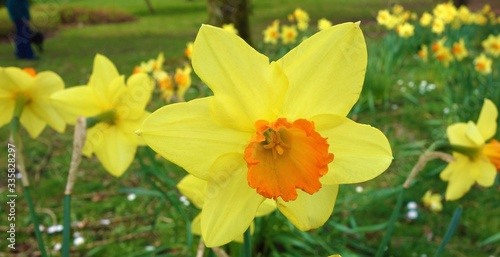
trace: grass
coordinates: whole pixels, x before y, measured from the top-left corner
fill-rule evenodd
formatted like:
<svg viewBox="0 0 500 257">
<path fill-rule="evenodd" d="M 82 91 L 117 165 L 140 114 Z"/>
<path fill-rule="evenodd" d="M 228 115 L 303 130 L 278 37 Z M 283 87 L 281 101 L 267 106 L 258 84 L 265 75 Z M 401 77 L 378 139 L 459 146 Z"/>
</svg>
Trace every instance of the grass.
<svg viewBox="0 0 500 257">
<path fill-rule="evenodd" d="M 386 78 L 373 73 L 366 76 L 372 87 L 364 89 L 362 101 L 369 102 L 368 92 L 372 92 L 374 103 L 361 105 L 350 114 L 352 118 L 379 128 L 389 137 L 395 158 L 391 168 L 375 180 L 357 185 L 342 185 L 334 213 L 324 227 L 308 232 L 300 232 L 292 226 L 278 213 L 256 220 L 255 247 L 284 256 L 324 256 L 340 252 L 344 256 L 373 256 L 383 236 L 385 227 L 396 201 L 396 187 L 402 184 L 418 157 L 432 141 L 443 136 L 447 124 L 455 120 L 452 116 L 443 114 L 442 109 L 447 106 L 442 100 L 441 89 L 421 95 L 414 91 L 409 95 L 419 99 L 416 103 L 400 95 L 398 85 L 394 84 L 386 92 L 387 84 L 400 79 L 405 87 L 412 81 L 417 84 L 428 75 L 417 71 L 412 66 Z M 107 174 L 95 158 L 82 161 L 72 204 L 73 231 L 79 232 L 86 240 L 83 246 L 73 248 L 74 256 L 193 256 L 199 239 L 186 233 L 186 217 L 192 218 L 198 213 L 194 207 L 183 208 L 180 212 L 176 201 L 180 195 L 169 183 L 175 183 L 185 174 L 180 168 L 164 160 L 154 160 L 154 154 L 146 148 L 140 148 L 137 160 L 122 178 L 115 178 Z M 182 56 L 186 42 L 193 41 L 200 24 L 206 21 L 205 1 L 193 0 L 152 1 L 156 13 L 151 15 L 143 1 L 123 0 L 118 7 L 114 1 L 103 0 L 60 1 L 61 6 L 72 6 L 90 8 L 118 8 L 137 17 L 137 21 L 128 23 L 62 27 L 46 41 L 46 50 L 36 62 L 19 61 L 14 58 L 11 44 L 0 43 L 0 66 L 34 67 L 38 70 L 51 70 L 61 75 L 67 86 L 86 84 L 91 71 L 93 58 L 96 53 L 104 54 L 114 62 L 121 73 L 129 75 L 136 64 L 156 56 L 162 50 L 165 54 L 168 67 L 173 68 L 183 60 Z M 462 204 L 464 211 L 458 229 L 442 256 L 500 256 L 500 248 L 493 243 L 480 246 L 481 242 L 498 232 L 500 211 L 498 207 L 498 185 L 487 189 L 475 188 L 459 201 L 444 203 L 444 211 L 436 215 L 420 207 L 418 220 L 409 220 L 401 213 L 385 256 L 431 256 L 438 248 L 456 207 Z M 31 175 L 33 195 L 41 221 L 46 227 L 62 223 L 62 199 L 70 156 L 72 127 L 65 134 L 58 134 L 47 128 L 37 140 L 26 140 L 26 154 L 29 158 L 28 170 L 33 171 Z M 309 13 L 313 21 L 325 17 L 337 23 L 361 19 L 370 51 L 374 53 L 383 31 L 373 24 L 377 9 L 387 8 L 393 2 L 378 0 L 337 1 L 317 0 L 309 2 L 301 0 L 254 0 L 251 19 L 253 38 L 261 40 L 261 31 L 274 19 L 284 20 L 296 7 L 301 7 Z M 429 188 L 443 193 L 447 185 L 436 177 L 445 165 L 441 161 L 433 161 L 428 165 L 404 199 L 405 204 L 411 200 L 420 203 L 420 199 Z M 37 256 L 25 202 L 19 201 L 17 206 L 18 252 L 0 253 L 0 256 Z M 431 0 L 401 1 L 405 6 L 420 12 L 435 4 Z M 49 249 L 61 241 L 61 233 L 50 234 L 43 232 Z M 7 127 L 1 127 L 0 138 L 3 145 L 7 145 Z M 235 257 L 239 251 L 239 244 L 233 243 L 226 248 Z M 126 200 L 129 193 L 135 193 L 138 198 L 132 201 Z M 146 246 L 155 246 L 154 254 L 146 250 Z M 362 193 L 356 193 L 356 186 L 364 188 Z M 40 6 L 53 1 L 37 1 Z M 2 239 L 0 249 L 8 249 Z M 392 101 L 387 102 L 386 94 L 390 94 Z M 3 194 L 6 187 L 2 183 L 0 190 Z"/>
</svg>

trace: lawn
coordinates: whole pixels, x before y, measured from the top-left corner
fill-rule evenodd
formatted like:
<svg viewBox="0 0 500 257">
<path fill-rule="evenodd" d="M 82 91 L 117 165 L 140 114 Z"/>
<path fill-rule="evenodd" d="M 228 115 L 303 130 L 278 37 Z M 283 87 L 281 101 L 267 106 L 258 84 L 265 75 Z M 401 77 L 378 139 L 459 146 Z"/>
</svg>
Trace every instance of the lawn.
<svg viewBox="0 0 500 257">
<path fill-rule="evenodd" d="M 396 38 L 376 22 L 378 10 L 391 8 L 393 1 L 373 0 L 312 0 L 253 0 L 250 19 L 252 35 L 257 50 L 264 48 L 262 31 L 275 19 L 285 20 L 298 6 L 309 13 L 312 24 L 321 18 L 327 18 L 335 24 L 350 21 L 360 21 L 368 47 L 368 65 L 364 88 L 360 99 L 348 116 L 355 121 L 371 125 L 381 130 L 388 138 L 395 158 L 388 170 L 373 180 L 359 184 L 341 185 L 333 214 L 323 227 L 307 232 L 298 231 L 279 211 L 256 220 L 253 241 L 254 250 L 262 256 L 326 256 L 339 253 L 343 256 L 374 256 L 385 235 L 402 185 L 419 158 L 433 142 L 446 137 L 446 127 L 454 122 L 478 119 L 482 99 L 471 97 L 474 87 L 456 88 L 449 85 L 468 79 L 475 85 L 485 82 L 494 87 L 500 87 L 498 59 L 488 80 L 479 76 L 460 77 L 460 67 L 443 68 L 439 63 L 422 64 L 415 56 L 420 45 L 397 48 L 406 51 L 403 58 L 390 53 Z M 199 212 L 193 205 L 184 206 L 175 185 L 186 174 L 183 169 L 160 157 L 149 148 L 139 147 L 135 161 L 119 179 L 107 173 L 97 159 L 84 157 L 78 172 L 72 200 L 72 238 L 83 238 L 85 243 L 72 247 L 72 256 L 195 256 L 200 238 L 189 231 L 189 223 Z M 45 50 L 37 61 L 15 60 L 12 46 L 5 38 L 0 41 L 0 66 L 32 67 L 39 71 L 50 70 L 60 75 L 68 87 L 86 84 L 92 71 L 93 59 L 97 53 L 104 55 L 114 63 L 120 73 L 128 77 L 139 63 L 154 58 L 162 51 L 165 56 L 165 70 L 172 71 L 185 63 L 184 51 L 187 43 L 193 41 L 201 24 L 207 20 L 206 2 L 199 0 L 151 0 L 156 13 L 150 14 L 144 1 L 81 0 L 65 1 L 38 0 L 33 7 L 52 15 L 61 7 L 73 7 L 124 11 L 136 17 L 136 21 L 95 25 L 65 25 L 50 33 L 45 44 Z M 457 206 L 464 209 L 455 233 L 440 256 L 500 256 L 499 238 L 500 218 L 500 188 L 498 176 L 493 187 L 485 188 L 476 185 L 462 198 L 456 201 L 443 201 L 443 211 L 435 213 L 424 207 L 421 200 L 426 191 L 445 192 L 447 184 L 438 178 L 447 163 L 434 159 L 428 163 L 402 198 L 403 209 L 397 213 L 395 226 L 384 256 L 431 256 L 439 249 Z M 50 231 L 54 225 L 63 224 L 63 195 L 71 156 L 73 127 L 68 125 L 65 133 L 60 134 L 47 127 L 34 141 L 23 131 L 25 154 L 37 213 L 43 228 L 42 234 L 51 256 L 60 256 L 59 246 L 63 233 Z M 16 208 L 16 250 L 9 251 L 6 240 L 0 240 L 0 256 L 40 256 L 24 197 L 18 197 Z M 418 14 L 432 9 L 437 1 L 425 0 L 408 0 L 397 2 Z M 418 203 L 418 218 L 407 217 L 407 202 Z M 241 243 L 229 243 L 224 249 L 232 256 L 239 256 Z M 497 106 L 500 102 L 500 90 L 476 93 L 490 97 Z M 7 148 L 9 131 L 7 125 L 0 129 L 0 142 Z M 165 102 L 157 97 L 147 108 L 152 112 Z M 6 180 L 1 179 L 0 192 L 4 197 L 7 193 Z M 6 217 L 1 217 L 0 231 L 7 231 Z M 1 204 L 0 213 L 7 213 L 6 204 Z M 436 90 L 419 90 L 432 84 Z M 17 181 L 18 193 L 22 195 L 21 182 Z M 4 151 L 0 163 L 8 163 Z M 192 89 L 187 96 L 192 99 L 195 95 Z M 490 31 L 500 32 L 498 24 Z M 202 83 L 193 75 L 194 84 Z"/>
</svg>

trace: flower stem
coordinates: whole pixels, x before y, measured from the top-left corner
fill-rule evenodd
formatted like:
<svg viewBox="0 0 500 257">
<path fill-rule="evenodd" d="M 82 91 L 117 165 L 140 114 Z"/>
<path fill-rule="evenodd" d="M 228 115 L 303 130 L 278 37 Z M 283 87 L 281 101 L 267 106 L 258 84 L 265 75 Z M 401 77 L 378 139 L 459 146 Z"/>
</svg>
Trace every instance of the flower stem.
<svg viewBox="0 0 500 257">
<path fill-rule="evenodd" d="M 83 117 L 79 117 L 76 123 L 75 128 L 73 145 L 73 149 L 70 167 L 68 174 L 68 179 L 65 190 L 64 194 L 64 209 L 63 232 L 62 257 L 70 257 L 70 242 L 71 220 L 71 197 L 73 189 L 76 179 L 76 173 L 79 165 L 81 161 L 82 151 L 85 142 L 86 134 L 86 121 Z"/>
<path fill-rule="evenodd" d="M 21 174 L 22 179 L 22 183 L 24 190 L 24 195 L 27 202 L 28 207 L 30 215 L 34 228 L 35 234 L 40 250 L 42 257 L 47 257 L 47 255 L 43 238 L 39 229 L 39 225 L 33 202 L 31 196 L 30 185 L 26 168 L 24 161 L 23 149 L 22 144 L 20 133 L 20 115 L 22 111 L 22 104 L 19 108 L 17 103 L 15 112 L 10 124 L 11 141 L 16 148 L 16 160 L 17 168 Z"/>
<path fill-rule="evenodd" d="M 244 254 L 243 256 L 247 257 L 251 257 L 252 255 L 252 244 L 251 239 L 250 228 L 249 228 L 245 231 L 244 236 L 244 247 L 243 245 Z"/>
</svg>

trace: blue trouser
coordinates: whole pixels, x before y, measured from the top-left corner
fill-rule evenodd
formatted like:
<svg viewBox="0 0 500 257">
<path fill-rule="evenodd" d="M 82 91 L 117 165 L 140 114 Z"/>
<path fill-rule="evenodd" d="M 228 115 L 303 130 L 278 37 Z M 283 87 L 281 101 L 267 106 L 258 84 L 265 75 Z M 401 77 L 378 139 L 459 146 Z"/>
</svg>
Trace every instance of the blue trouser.
<svg viewBox="0 0 500 257">
<path fill-rule="evenodd" d="M 15 40 L 15 54 L 17 58 L 22 59 L 34 59 L 35 57 L 34 52 L 31 46 L 31 42 L 30 40 L 32 33 L 28 23 L 21 19 L 22 20 L 15 20 L 14 23 L 16 28 L 16 32 L 14 42 Z"/>
</svg>

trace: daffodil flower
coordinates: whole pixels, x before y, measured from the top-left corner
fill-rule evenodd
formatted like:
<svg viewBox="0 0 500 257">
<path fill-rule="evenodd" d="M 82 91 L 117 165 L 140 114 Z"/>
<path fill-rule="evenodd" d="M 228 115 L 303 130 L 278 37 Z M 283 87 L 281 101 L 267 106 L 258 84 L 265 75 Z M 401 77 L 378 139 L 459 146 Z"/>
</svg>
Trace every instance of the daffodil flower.
<svg viewBox="0 0 500 257">
<path fill-rule="evenodd" d="M 208 181 L 200 179 L 192 175 L 186 175 L 177 185 L 179 191 L 192 202 L 195 207 L 202 210 L 207 194 L 206 192 Z M 271 213 L 276 209 L 276 204 L 274 200 L 266 199 L 259 207 L 255 215 L 257 217 L 265 216 Z M 201 235 L 201 214 L 198 214 L 193 220 L 191 224 L 191 229 L 193 233 L 197 235 Z M 243 242 L 243 234 L 239 234 L 236 238 L 232 239 L 237 242 Z"/>
<path fill-rule="evenodd" d="M 277 61 L 269 62 L 268 58 L 256 51 L 235 35 L 211 26 L 202 26 L 194 43 L 192 60 L 194 71 L 214 91 L 214 96 L 166 106 L 156 111 L 147 118 L 138 132 L 149 146 L 166 158 L 181 166 L 194 176 L 208 181 L 201 219 L 201 232 L 207 246 L 211 247 L 225 244 L 244 232 L 250 225 L 263 201 L 269 199 L 276 201 L 279 210 L 299 229 L 306 230 L 320 227 L 326 222 L 332 213 L 340 184 L 356 183 L 372 179 L 387 169 L 392 160 L 391 148 L 387 139 L 381 131 L 368 125 L 359 124 L 345 117 L 358 99 L 362 88 L 367 62 L 366 45 L 358 23 L 345 23 L 324 30 L 308 38 Z"/>
<path fill-rule="evenodd" d="M 49 71 L 41 72 L 37 74 L 32 68 L 26 71 L 16 67 L 8 67 L 4 68 L 0 67 L 0 127 L 10 122 L 14 115 L 19 115 L 21 124 L 28 132 L 32 138 L 38 137 L 47 124 L 58 132 L 63 132 L 65 129 L 65 123 L 63 119 L 59 114 L 49 97 L 54 93 L 64 89 L 64 83 L 60 76 L 53 72 Z M 16 107 L 20 113 L 15 114 Z"/>
<path fill-rule="evenodd" d="M 494 140 L 489 143 L 485 143 L 495 135 L 497 127 L 498 110 L 492 101 L 485 99 L 479 118 L 476 124 L 471 121 L 467 123 L 457 123 L 452 125 L 447 128 L 447 134 L 451 145 L 458 149 L 452 153 L 456 161 L 450 163 L 440 174 L 441 179 L 448 182 L 448 186 L 445 195 L 446 200 L 456 200 L 462 197 L 476 183 L 484 187 L 488 187 L 493 186 L 498 167 L 500 167 L 500 144 Z"/>
<path fill-rule="evenodd" d="M 78 116 L 92 117 L 96 124 L 88 129 L 83 152 L 88 158 L 94 153 L 107 171 L 115 176 L 121 176 L 132 162 L 137 148 L 140 142 L 134 132 L 149 114 L 145 109 L 151 95 L 153 84 L 146 73 L 137 73 L 128 78 L 126 84 L 124 76 L 120 75 L 112 62 L 104 56 L 97 54 L 94 60 L 93 72 L 87 85 L 83 86 L 76 86 L 54 94 L 52 98 L 57 105 L 61 107 L 63 115 L 68 123 L 74 124 Z"/>
<path fill-rule="evenodd" d="M 432 212 L 438 212 L 442 211 L 442 205 L 441 201 L 442 197 L 440 194 L 436 193 L 435 194 L 430 191 L 430 190 L 426 192 L 422 198 L 422 202 L 423 202 L 425 207 L 429 208 Z"/>
</svg>

